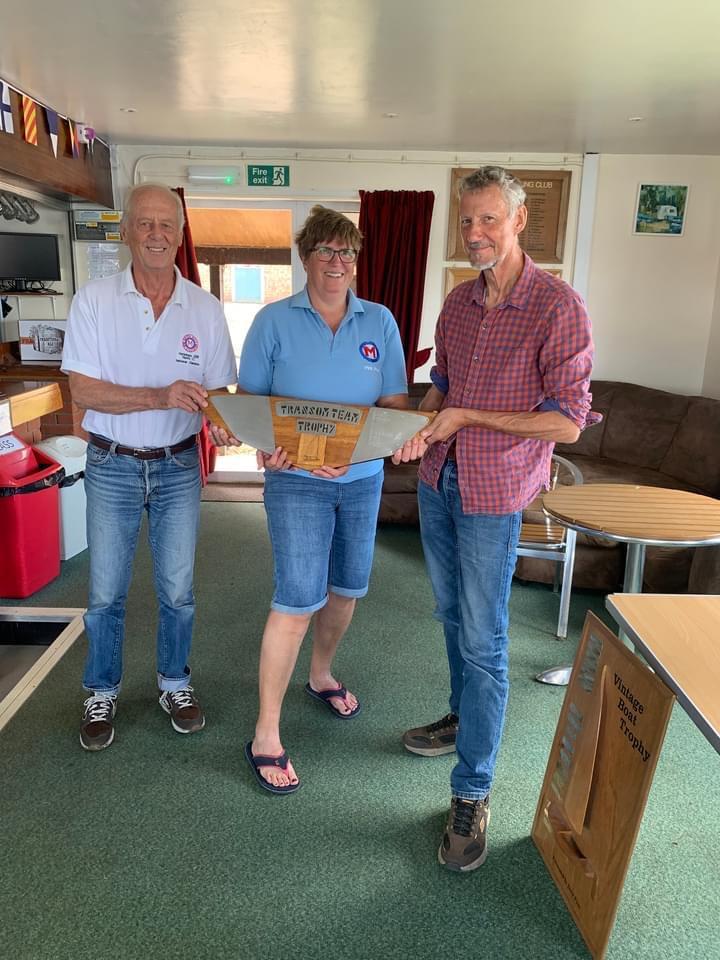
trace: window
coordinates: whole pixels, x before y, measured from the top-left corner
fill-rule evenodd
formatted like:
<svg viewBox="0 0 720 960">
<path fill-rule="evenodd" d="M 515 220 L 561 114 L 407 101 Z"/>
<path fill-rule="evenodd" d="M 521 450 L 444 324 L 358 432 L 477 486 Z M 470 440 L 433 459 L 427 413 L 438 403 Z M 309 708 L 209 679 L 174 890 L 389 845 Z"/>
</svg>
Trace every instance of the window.
<svg viewBox="0 0 720 960">
<path fill-rule="evenodd" d="M 233 265 L 232 270 L 232 302 L 239 302 L 262 303 L 264 299 L 263 292 L 263 272 L 261 266 L 241 266 Z"/>
</svg>

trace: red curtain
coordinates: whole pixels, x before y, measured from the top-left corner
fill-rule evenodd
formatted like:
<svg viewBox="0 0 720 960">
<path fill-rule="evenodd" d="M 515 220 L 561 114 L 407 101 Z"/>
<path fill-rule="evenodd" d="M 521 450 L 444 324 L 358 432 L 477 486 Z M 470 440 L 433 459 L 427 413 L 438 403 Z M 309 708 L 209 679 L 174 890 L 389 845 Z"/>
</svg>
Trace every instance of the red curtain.
<svg viewBox="0 0 720 960">
<path fill-rule="evenodd" d="M 183 187 L 173 188 L 180 198 L 184 215 L 183 240 L 177 252 L 175 262 L 183 277 L 200 286 L 201 284 L 196 256 L 185 201 Z M 207 477 L 215 470 L 216 456 L 216 450 L 210 439 L 205 421 L 198 436 L 200 454 L 201 482 L 203 486 L 207 483 Z"/>
<path fill-rule="evenodd" d="M 177 252 L 175 263 L 184 277 L 199 286 L 201 285 L 196 255 L 184 197 L 184 190 L 181 186 L 173 189 L 179 195 L 182 205 L 184 216 L 183 241 Z"/>
<path fill-rule="evenodd" d="M 433 191 L 378 191 L 370 192 L 361 190 L 359 227 L 364 236 L 363 248 L 358 259 L 357 274 L 357 292 L 360 297 L 381 303 L 391 310 L 397 321 L 405 353 L 408 382 L 413 383 L 415 369 L 427 360 L 426 351 L 417 352 L 434 196 Z"/>
</svg>

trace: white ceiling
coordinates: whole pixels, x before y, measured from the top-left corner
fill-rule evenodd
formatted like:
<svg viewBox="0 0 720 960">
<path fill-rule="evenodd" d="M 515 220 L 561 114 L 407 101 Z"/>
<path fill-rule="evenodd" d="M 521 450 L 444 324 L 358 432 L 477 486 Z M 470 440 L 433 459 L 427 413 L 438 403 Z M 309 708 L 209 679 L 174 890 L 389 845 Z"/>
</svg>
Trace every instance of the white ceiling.
<svg viewBox="0 0 720 960">
<path fill-rule="evenodd" d="M 716 0 L 516 0 L 513 4 L 481 0 L 141 0 L 4 0 L 0 44 L 0 76 L 14 86 L 76 120 L 94 126 L 99 136 L 116 143 L 522 152 L 720 154 L 720 2 Z"/>
</svg>

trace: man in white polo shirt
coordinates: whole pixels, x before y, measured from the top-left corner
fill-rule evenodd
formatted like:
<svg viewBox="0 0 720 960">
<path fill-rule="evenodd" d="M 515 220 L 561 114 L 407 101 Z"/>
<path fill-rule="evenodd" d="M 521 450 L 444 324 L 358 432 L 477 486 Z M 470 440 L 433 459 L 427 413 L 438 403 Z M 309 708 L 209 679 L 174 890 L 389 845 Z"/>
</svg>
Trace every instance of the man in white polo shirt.
<svg viewBox="0 0 720 960">
<path fill-rule="evenodd" d="M 200 499 L 200 478 L 197 439 L 208 390 L 236 382 L 236 362 L 222 307 L 213 296 L 183 278 L 173 263 L 182 239 L 183 209 L 178 195 L 163 185 L 143 184 L 129 190 L 120 232 L 132 255 L 131 265 L 121 274 L 88 283 L 75 295 L 69 312 L 62 367 L 68 374 L 73 401 L 85 411 L 83 426 L 89 433 L 85 482 L 90 569 L 89 602 L 84 625 L 90 643 L 82 682 L 88 693 L 79 738 L 84 749 L 98 751 L 112 744 L 117 698 L 121 686 L 125 607 L 142 515 L 146 510 L 158 602 L 157 664 L 160 704 L 178 733 L 191 733 L 203 728 L 206 719 L 190 684 L 189 658 L 194 615 L 193 572 Z"/>
</svg>

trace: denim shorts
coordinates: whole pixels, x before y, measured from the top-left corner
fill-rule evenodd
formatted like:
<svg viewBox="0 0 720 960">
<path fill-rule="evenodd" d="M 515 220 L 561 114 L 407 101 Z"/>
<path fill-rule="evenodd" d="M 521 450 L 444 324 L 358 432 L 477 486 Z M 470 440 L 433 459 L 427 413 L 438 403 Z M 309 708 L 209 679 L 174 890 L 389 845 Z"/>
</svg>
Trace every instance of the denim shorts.
<svg viewBox="0 0 720 960">
<path fill-rule="evenodd" d="M 275 588 L 271 606 L 274 611 L 293 614 L 311 613 L 326 605 L 328 590 L 341 596 L 359 598 L 367 593 L 372 561 L 383 474 L 381 470 L 373 476 L 346 483 L 304 477 L 284 471 L 266 471 L 264 499 L 273 554 Z"/>
</svg>

